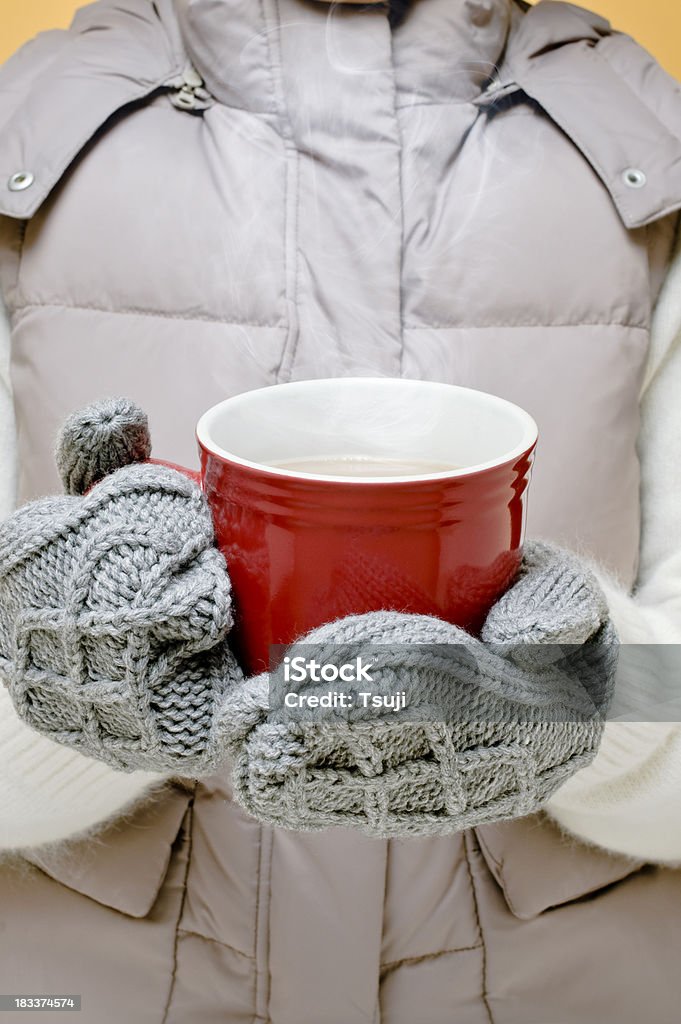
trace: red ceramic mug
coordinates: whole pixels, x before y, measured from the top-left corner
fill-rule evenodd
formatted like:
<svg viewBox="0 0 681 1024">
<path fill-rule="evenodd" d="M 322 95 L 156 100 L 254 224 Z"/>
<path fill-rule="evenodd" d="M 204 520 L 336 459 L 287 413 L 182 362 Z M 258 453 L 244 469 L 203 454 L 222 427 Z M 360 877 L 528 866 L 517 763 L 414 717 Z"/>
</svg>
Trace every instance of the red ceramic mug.
<svg viewBox="0 0 681 1024">
<path fill-rule="evenodd" d="M 537 435 L 536 423 L 525 411 L 503 399 L 470 389 L 423 381 L 386 378 L 343 378 L 296 382 L 249 391 L 222 402 L 205 413 L 196 427 L 202 462 L 201 482 L 213 513 L 218 544 L 226 558 L 236 600 L 235 649 L 248 673 L 268 668 L 271 644 L 288 644 L 315 627 L 344 615 L 388 608 L 437 616 L 476 632 L 489 609 L 512 581 L 522 558 L 527 493 Z"/>
</svg>

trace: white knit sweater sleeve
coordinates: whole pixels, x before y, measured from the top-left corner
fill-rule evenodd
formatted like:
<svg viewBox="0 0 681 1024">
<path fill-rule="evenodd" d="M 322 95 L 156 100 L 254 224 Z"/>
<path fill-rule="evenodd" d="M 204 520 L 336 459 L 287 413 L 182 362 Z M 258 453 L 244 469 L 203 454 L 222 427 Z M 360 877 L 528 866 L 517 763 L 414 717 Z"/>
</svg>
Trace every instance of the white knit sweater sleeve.
<svg viewBox="0 0 681 1024">
<path fill-rule="evenodd" d="M 681 246 L 670 268 L 655 310 L 650 351 L 642 393 L 640 435 L 642 532 L 639 573 L 633 594 L 629 594 L 602 570 L 594 566 L 606 593 L 611 613 L 622 643 L 636 647 L 623 648 L 617 682 L 616 719 L 607 723 L 601 748 L 593 764 L 575 775 L 554 796 L 546 809 L 564 829 L 599 846 L 646 860 L 681 864 Z"/>
<path fill-rule="evenodd" d="M 56 744 L 25 726 L 16 714 L 5 687 L 0 684 L 0 851 L 30 847 L 57 841 L 90 829 L 118 814 L 158 785 L 164 785 L 163 777 L 144 772 L 121 773 Z M 9 323 L 0 297 L 0 518 L 10 513 L 15 505 L 16 449 L 14 437 L 14 414 L 9 377 Z"/>
<path fill-rule="evenodd" d="M 1 293 L 0 294 L 0 518 L 4 518 L 11 513 L 15 504 L 16 480 L 16 450 L 14 432 L 14 414 L 10 381 L 10 332 L 9 321 Z"/>
</svg>

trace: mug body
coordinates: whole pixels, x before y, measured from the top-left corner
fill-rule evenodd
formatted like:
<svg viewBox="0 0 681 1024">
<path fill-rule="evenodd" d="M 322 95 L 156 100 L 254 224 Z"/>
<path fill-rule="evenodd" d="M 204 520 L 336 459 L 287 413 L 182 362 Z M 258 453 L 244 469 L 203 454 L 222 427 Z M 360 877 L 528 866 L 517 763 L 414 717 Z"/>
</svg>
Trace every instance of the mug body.
<svg viewBox="0 0 681 1024">
<path fill-rule="evenodd" d="M 436 616 L 476 632 L 493 604 L 513 580 L 521 561 L 528 487 L 537 436 L 536 424 L 524 410 L 495 396 L 465 388 L 423 381 L 386 378 L 342 378 L 296 382 L 250 391 L 220 403 L 202 417 L 197 428 L 202 468 L 202 483 L 214 517 L 218 545 L 225 556 L 233 585 L 236 611 L 235 647 L 248 673 L 268 668 L 270 645 L 290 643 L 317 626 L 349 614 L 388 609 Z M 380 475 L 347 476 L 337 468 L 352 460 L 364 460 L 364 471 L 379 465 Z"/>
</svg>

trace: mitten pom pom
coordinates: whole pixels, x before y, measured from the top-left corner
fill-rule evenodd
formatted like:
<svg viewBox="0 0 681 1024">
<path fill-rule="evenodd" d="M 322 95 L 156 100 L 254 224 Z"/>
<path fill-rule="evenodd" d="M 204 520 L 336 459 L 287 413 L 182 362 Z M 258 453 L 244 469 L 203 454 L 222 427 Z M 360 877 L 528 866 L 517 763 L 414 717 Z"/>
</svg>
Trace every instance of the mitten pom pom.
<svg viewBox="0 0 681 1024">
<path fill-rule="evenodd" d="M 65 421 L 57 437 L 55 449 L 56 464 L 66 492 L 72 495 L 81 495 L 109 474 L 122 467 L 148 459 L 152 450 L 147 416 L 132 400 L 125 398 L 107 398 L 96 402 L 73 414 Z"/>
</svg>

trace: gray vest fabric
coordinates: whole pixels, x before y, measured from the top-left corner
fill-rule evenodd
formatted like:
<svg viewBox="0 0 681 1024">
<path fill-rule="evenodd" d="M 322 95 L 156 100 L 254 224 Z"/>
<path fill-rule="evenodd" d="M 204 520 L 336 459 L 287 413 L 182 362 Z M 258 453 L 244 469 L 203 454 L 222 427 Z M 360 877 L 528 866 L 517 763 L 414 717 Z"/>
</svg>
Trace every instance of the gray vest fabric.
<svg viewBox="0 0 681 1024">
<path fill-rule="evenodd" d="M 681 204 L 681 103 L 678 87 L 642 49 L 595 14 L 547 0 L 530 9 L 509 0 L 413 0 L 402 20 L 375 9 L 297 0 L 104 0 L 80 10 L 69 33 L 43 33 L 0 72 L 0 284 L 12 317 L 12 369 L 19 430 L 22 500 L 58 489 L 50 448 L 59 421 L 101 394 L 127 394 L 148 410 L 156 456 L 195 466 L 194 424 L 204 408 L 230 395 L 279 381 L 336 375 L 403 375 L 482 388 L 519 403 L 537 419 L 540 435 L 527 530 L 597 557 L 629 584 L 635 579 L 639 538 L 638 398 L 649 344 L 651 311 L 668 264 Z M 311 836 L 260 827 L 230 801 L 227 771 L 207 785 L 174 784 L 167 797 L 67 854 L 39 854 L 0 875 L 4 933 L 0 933 L 0 981 L 16 990 L 43 989 L 85 991 L 88 1009 L 79 1021 L 272 1021 L 276 1024 L 478 1024 L 674 1021 L 681 989 L 676 966 L 681 873 L 639 865 L 562 839 L 550 823 L 535 817 L 436 840 L 377 841 L 339 830 Z M 37 936 L 28 906 L 60 928 L 59 945 Z M 27 189 L 4 187 L 18 171 L 34 175 Z"/>
</svg>

